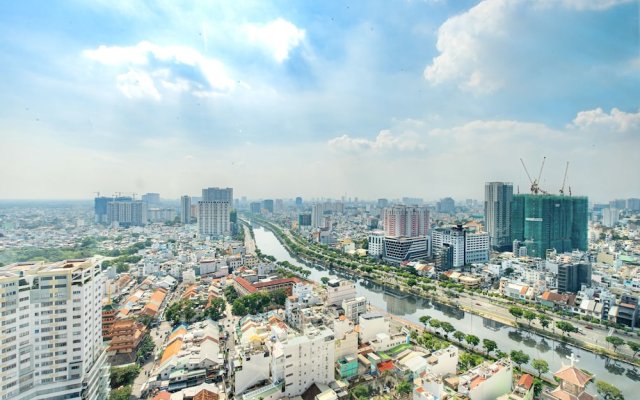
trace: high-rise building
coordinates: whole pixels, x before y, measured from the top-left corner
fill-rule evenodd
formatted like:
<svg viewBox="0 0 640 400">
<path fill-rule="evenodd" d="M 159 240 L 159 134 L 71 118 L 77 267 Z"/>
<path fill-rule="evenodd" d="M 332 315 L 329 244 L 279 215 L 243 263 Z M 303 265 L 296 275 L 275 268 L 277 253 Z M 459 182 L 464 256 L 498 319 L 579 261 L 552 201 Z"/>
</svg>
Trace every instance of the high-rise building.
<svg viewBox="0 0 640 400">
<path fill-rule="evenodd" d="M 372 231 L 368 237 L 368 255 L 375 257 L 379 257 L 383 255 L 384 249 L 384 240 L 385 236 L 383 231 Z"/>
<path fill-rule="evenodd" d="M 624 199 L 617 199 L 609 202 L 609 207 L 612 208 L 620 210 L 622 210 L 626 208 L 626 203 L 628 202 Z"/>
<path fill-rule="evenodd" d="M 485 184 L 485 193 L 484 214 L 486 231 L 490 234 L 491 247 L 499 251 L 508 251 L 512 244 L 511 235 L 511 206 L 513 194 L 513 184 L 502 182 L 489 182 Z"/>
<path fill-rule="evenodd" d="M 323 203 L 315 203 L 317 204 L 313 204 L 312 209 L 311 226 L 314 228 L 324 228 L 324 211 L 325 211 Z"/>
<path fill-rule="evenodd" d="M 274 211 L 280 213 L 284 211 L 284 204 L 283 199 L 276 199 L 274 205 Z"/>
<path fill-rule="evenodd" d="M 447 197 L 442 199 L 437 203 L 437 211 L 441 213 L 446 213 L 453 214 L 455 211 L 455 201 L 451 197 Z"/>
<path fill-rule="evenodd" d="M 108 395 L 108 384 L 109 372 L 102 335 L 102 297 L 104 281 L 100 266 L 94 259 L 50 263 L 40 262 L 12 264 L 0 268 L 0 322 L 2 329 L 0 344 L 2 351 L 0 399 L 25 400 L 66 399 L 106 399 Z"/>
<path fill-rule="evenodd" d="M 225 201 L 229 203 L 229 207 L 233 206 L 233 188 L 225 188 L 211 187 L 202 189 L 202 197 L 201 201 L 206 202 L 221 201 Z"/>
<path fill-rule="evenodd" d="M 299 214 L 298 219 L 298 225 L 301 226 L 311 226 L 311 214 L 305 213 L 303 214 Z"/>
<path fill-rule="evenodd" d="M 441 257 L 446 255 L 447 263 L 452 267 L 460 267 L 468 264 L 485 262 L 489 261 L 489 244 L 490 240 L 488 232 L 472 232 L 460 225 L 452 227 L 434 229 L 431 233 L 433 253 Z"/>
<path fill-rule="evenodd" d="M 381 198 L 377 200 L 377 206 L 380 208 L 384 208 L 388 207 L 389 203 L 388 199 L 384 198 Z"/>
<path fill-rule="evenodd" d="M 640 211 L 640 199 L 638 198 L 629 198 L 628 200 L 627 198 L 626 207 L 627 209 L 633 211 Z"/>
<path fill-rule="evenodd" d="M 211 201 L 200 201 L 198 204 L 198 229 L 201 236 L 210 237 L 216 237 L 227 236 L 231 234 L 231 225 L 230 218 L 231 206 L 229 201 L 217 200 Z"/>
<path fill-rule="evenodd" d="M 590 286 L 591 285 L 592 271 L 591 263 L 587 260 L 580 262 L 571 262 L 560 264 L 558 266 L 558 292 L 566 292 L 577 293 L 583 284 Z"/>
<path fill-rule="evenodd" d="M 142 226 L 146 225 L 148 218 L 147 212 L 148 210 L 147 202 L 131 200 L 130 198 L 116 198 L 116 200 L 107 203 L 107 215 L 106 222 L 109 224 L 116 223 L 120 226 L 126 227 L 131 226 Z"/>
<path fill-rule="evenodd" d="M 254 202 L 250 203 L 250 212 L 254 214 L 260 214 L 261 212 L 261 203 L 259 202 Z"/>
<path fill-rule="evenodd" d="M 147 204 L 151 205 L 155 205 L 160 203 L 160 197 L 159 193 L 147 193 L 143 195 L 142 196 L 142 201 L 147 202 Z"/>
<path fill-rule="evenodd" d="M 191 197 L 187 195 L 185 195 L 181 197 L 181 206 L 180 211 L 181 209 L 180 215 L 182 225 L 183 224 L 189 224 L 191 221 Z"/>
<path fill-rule="evenodd" d="M 399 263 L 412 260 L 426 259 L 429 254 L 429 241 L 428 237 L 422 236 L 417 236 L 411 237 L 402 236 L 398 237 L 385 237 L 383 241 L 383 254 L 382 256 L 385 261 L 392 263 Z"/>
<path fill-rule="evenodd" d="M 618 209 L 612 208 L 606 208 L 602 210 L 602 225 L 606 227 L 613 227 L 617 222 L 618 224 L 620 211 Z"/>
<path fill-rule="evenodd" d="M 528 256 L 545 258 L 547 250 L 554 249 L 559 253 L 569 252 L 577 250 L 587 251 L 588 213 L 588 197 L 553 195 L 517 194 L 513 196 L 511 210 L 511 239 L 520 241 L 522 245 L 526 247 Z"/>
<path fill-rule="evenodd" d="M 303 203 L 303 201 L 302 197 L 296 197 L 295 200 L 295 204 L 297 208 L 301 207 Z"/>
<path fill-rule="evenodd" d="M 384 220 L 383 220 L 385 235 L 391 237 L 408 237 L 427 236 L 429 229 L 429 210 L 425 207 L 416 207 L 399 205 L 384 209 Z"/>
<path fill-rule="evenodd" d="M 107 204 L 114 199 L 110 197 L 106 197 L 96 197 L 94 200 L 94 205 L 95 223 L 107 223 Z"/>
<path fill-rule="evenodd" d="M 274 211 L 274 201 L 271 199 L 266 199 L 268 200 L 263 200 L 262 205 L 262 209 L 269 213 L 273 213 Z"/>
</svg>

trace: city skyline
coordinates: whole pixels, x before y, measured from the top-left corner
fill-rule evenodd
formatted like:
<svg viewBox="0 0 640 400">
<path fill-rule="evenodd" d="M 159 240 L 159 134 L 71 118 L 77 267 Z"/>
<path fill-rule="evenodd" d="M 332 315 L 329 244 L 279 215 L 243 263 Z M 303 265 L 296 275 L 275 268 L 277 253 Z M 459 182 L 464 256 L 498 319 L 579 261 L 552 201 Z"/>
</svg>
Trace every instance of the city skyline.
<svg viewBox="0 0 640 400">
<path fill-rule="evenodd" d="M 126 2 L 10 3 L 0 5 L 0 43 L 3 77 L 0 157 L 5 162 L 0 172 L 0 199 L 90 199 L 96 191 L 160 192 L 163 197 L 176 199 L 208 185 L 229 186 L 246 197 L 351 197 L 368 198 L 412 196 L 433 200 L 445 197 L 482 199 L 485 181 L 508 181 L 525 194 L 530 186 L 519 160 L 522 156 L 531 172 L 536 174 L 543 157 L 548 157 L 540 187 L 554 194 L 561 188 L 565 162 L 570 161 L 568 183 L 574 195 L 585 195 L 596 203 L 640 194 L 640 171 L 635 167 L 633 153 L 640 145 L 640 58 L 638 54 L 637 1 L 444 1 L 432 0 L 423 2 L 343 4 L 292 3 L 276 5 L 263 2 L 196 4 L 188 10 L 169 2 L 150 5 Z"/>
</svg>

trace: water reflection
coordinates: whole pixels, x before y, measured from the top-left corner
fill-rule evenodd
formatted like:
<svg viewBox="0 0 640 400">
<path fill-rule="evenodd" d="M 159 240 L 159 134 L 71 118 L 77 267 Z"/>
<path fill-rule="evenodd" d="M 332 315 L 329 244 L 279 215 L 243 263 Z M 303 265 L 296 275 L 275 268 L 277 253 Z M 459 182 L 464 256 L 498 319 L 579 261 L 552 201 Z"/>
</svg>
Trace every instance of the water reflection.
<svg viewBox="0 0 640 400">
<path fill-rule="evenodd" d="M 636 394 L 640 372 L 625 362 L 612 363 L 603 357 L 566 344 L 560 344 L 535 334 L 519 332 L 509 326 L 465 312 L 454 307 L 440 303 L 437 299 L 431 300 L 409 295 L 403 299 L 385 292 L 384 287 L 374 283 L 367 279 L 359 278 L 356 286 L 358 295 L 365 296 L 371 305 L 401 316 L 410 321 L 419 323 L 419 317 L 426 314 L 443 321 L 448 321 L 458 330 L 476 335 L 482 339 L 489 338 L 496 341 L 500 349 L 505 352 L 521 349 L 523 344 L 528 347 L 525 351 L 533 358 L 543 358 L 548 361 L 551 372 L 558 370 L 564 364 L 568 364 L 567 356 L 573 352 L 582 359 L 578 366 L 596 375 L 597 379 L 606 381 L 618 387 L 627 398 L 637 398 Z M 254 229 L 257 245 L 264 254 L 272 255 L 280 261 L 288 261 L 295 265 L 308 268 L 311 272 L 309 279 L 319 282 L 322 277 L 337 277 L 356 280 L 352 275 L 333 269 L 310 268 L 292 258 L 273 234 L 261 228 Z"/>
<path fill-rule="evenodd" d="M 512 330 L 508 332 L 508 337 L 512 340 L 516 342 L 521 343 L 523 339 L 522 333 L 520 331 L 516 330 Z"/>
<path fill-rule="evenodd" d="M 537 350 L 542 353 L 546 353 L 550 351 L 551 349 L 551 348 L 546 339 L 543 338 L 540 342 L 536 347 Z"/>
</svg>

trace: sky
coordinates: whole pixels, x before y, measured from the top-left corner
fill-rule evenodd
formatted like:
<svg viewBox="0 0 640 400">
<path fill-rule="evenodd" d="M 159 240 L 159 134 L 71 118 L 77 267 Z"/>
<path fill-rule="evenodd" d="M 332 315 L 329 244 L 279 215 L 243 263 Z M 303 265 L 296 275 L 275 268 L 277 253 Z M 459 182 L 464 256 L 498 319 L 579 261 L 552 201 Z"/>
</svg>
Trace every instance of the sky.
<svg viewBox="0 0 640 400">
<path fill-rule="evenodd" d="M 573 194 L 588 195 L 593 202 L 640 196 L 640 6 L 637 0 L 572 0 L 242 1 L 77 1 L 35 1 L 1 2 L 0 15 L 0 199 L 81 199 L 100 194 L 159 192 L 164 199 L 199 194 L 202 187 L 232 186 L 236 197 L 262 198 L 321 197 L 398 198 L 406 196 L 435 200 L 444 197 L 483 199 L 485 181 L 510 181 L 524 194 L 530 185 L 519 158 L 523 158 L 532 176 L 537 176 L 543 157 L 547 157 L 540 186 L 551 193 L 561 189 L 566 162 L 570 162 L 567 180 Z"/>
</svg>

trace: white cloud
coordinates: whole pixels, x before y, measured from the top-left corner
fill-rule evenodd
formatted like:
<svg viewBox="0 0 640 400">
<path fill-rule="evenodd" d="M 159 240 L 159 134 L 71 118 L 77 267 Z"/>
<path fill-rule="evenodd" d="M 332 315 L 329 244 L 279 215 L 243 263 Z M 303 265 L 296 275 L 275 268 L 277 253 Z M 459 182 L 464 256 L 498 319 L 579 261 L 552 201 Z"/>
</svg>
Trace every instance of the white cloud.
<svg viewBox="0 0 640 400">
<path fill-rule="evenodd" d="M 118 87 L 126 96 L 131 98 L 146 95 L 156 99 L 160 98 L 160 94 L 156 88 L 159 87 L 173 91 L 188 92 L 196 96 L 218 95 L 232 91 L 237 84 L 230 76 L 225 67 L 220 61 L 206 57 L 193 48 L 185 46 L 161 46 L 145 41 L 133 46 L 109 46 L 101 45 L 97 49 L 85 50 L 82 54 L 87 58 L 102 64 L 114 67 L 126 67 L 136 71 L 118 75 Z M 142 88 L 132 88 L 134 82 L 141 82 Z"/>
<path fill-rule="evenodd" d="M 634 132 L 640 134 L 640 111 L 636 113 L 628 113 L 613 107 L 610 113 L 606 113 L 601 107 L 596 109 L 579 112 L 568 128 L 588 130 L 592 131 L 615 132 L 623 133 L 628 132 Z"/>
<path fill-rule="evenodd" d="M 518 46 L 527 45 L 513 38 L 522 34 L 531 35 L 536 33 L 526 32 L 517 32 L 520 21 L 527 18 L 527 13 L 535 12 L 554 7 L 580 11 L 599 11 L 630 2 L 630 0 L 539 0 L 531 1 L 509 0 L 484 0 L 465 12 L 449 18 L 438 29 L 436 47 L 439 53 L 424 70 L 424 77 L 429 83 L 436 85 L 451 82 L 456 83 L 461 90 L 482 94 L 494 92 L 506 86 L 507 82 L 504 76 L 515 69 L 514 65 L 523 55 Z"/>
<path fill-rule="evenodd" d="M 160 100 L 161 96 L 156 88 L 152 79 L 147 73 L 137 70 L 131 70 L 128 72 L 117 76 L 117 87 L 126 97 L 134 99 L 137 98 L 151 98 L 156 100 Z"/>
<path fill-rule="evenodd" d="M 302 43 L 305 37 L 305 30 L 297 27 L 292 23 L 281 18 L 279 18 L 264 24 L 249 24 L 245 25 L 245 32 L 250 42 L 260 45 L 273 57 L 276 62 L 281 63 L 288 58 L 291 51 Z"/>
<path fill-rule="evenodd" d="M 382 152 L 385 151 L 408 151 L 425 150 L 426 146 L 422 141 L 421 137 L 416 132 L 406 132 L 396 135 L 389 130 L 381 130 L 375 139 L 371 140 L 363 138 L 353 138 L 346 134 L 340 136 L 329 140 L 328 143 L 329 147 L 335 150 L 350 152 L 356 152 L 370 150 Z"/>
<path fill-rule="evenodd" d="M 536 4 L 547 7 L 554 6 L 559 4 L 567 8 L 582 11 L 599 11 L 604 10 L 623 4 L 627 4 L 632 2 L 635 0 L 536 0 Z"/>
<path fill-rule="evenodd" d="M 502 85 L 501 81 L 492 75 L 491 69 L 486 67 L 483 48 L 486 43 L 495 41 L 498 37 L 504 37 L 508 11 L 511 3 L 507 0 L 493 0 L 482 2 L 464 13 L 450 18 L 441 25 L 438 31 L 437 49 L 440 53 L 424 71 L 425 78 L 432 84 L 438 84 L 453 80 L 461 82 L 460 88 L 478 92 L 490 92 L 496 90 Z"/>
</svg>

